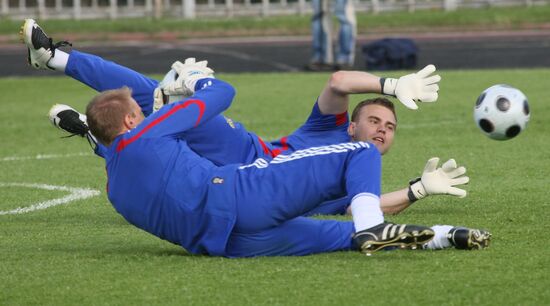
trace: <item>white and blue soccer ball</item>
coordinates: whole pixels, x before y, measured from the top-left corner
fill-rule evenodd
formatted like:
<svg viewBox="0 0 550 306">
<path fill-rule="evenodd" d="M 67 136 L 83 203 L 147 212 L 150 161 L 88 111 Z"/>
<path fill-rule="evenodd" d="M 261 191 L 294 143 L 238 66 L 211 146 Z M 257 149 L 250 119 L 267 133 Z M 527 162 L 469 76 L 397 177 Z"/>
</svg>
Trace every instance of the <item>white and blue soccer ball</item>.
<svg viewBox="0 0 550 306">
<path fill-rule="evenodd" d="M 521 91 L 508 85 L 501 84 L 488 87 L 477 99 L 474 111 L 474 117 L 476 124 L 486 136 L 496 140 L 507 140 L 515 137 L 525 129 L 530 117 L 530 111 L 527 98 Z"/>
</svg>

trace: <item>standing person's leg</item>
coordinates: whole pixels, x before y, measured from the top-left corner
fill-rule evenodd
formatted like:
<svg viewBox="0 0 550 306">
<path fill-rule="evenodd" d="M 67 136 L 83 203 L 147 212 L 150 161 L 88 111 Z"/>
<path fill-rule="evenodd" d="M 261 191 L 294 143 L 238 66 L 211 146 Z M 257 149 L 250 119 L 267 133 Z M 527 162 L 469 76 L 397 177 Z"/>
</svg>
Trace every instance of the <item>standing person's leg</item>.
<svg viewBox="0 0 550 306">
<path fill-rule="evenodd" d="M 340 26 L 338 37 L 338 47 L 336 60 L 336 64 L 345 70 L 349 70 L 354 66 L 355 54 L 355 46 L 357 31 L 357 26 L 356 17 L 354 9 L 353 0 L 336 0 L 335 9 L 335 14 L 339 22 Z"/>
<path fill-rule="evenodd" d="M 352 236 L 355 231 L 352 222 L 346 222 L 331 220 L 319 220 L 303 217 L 299 217 L 287 221 L 278 226 L 268 229 L 251 233 L 243 233 L 234 231 L 231 235 L 228 242 L 226 250 L 226 256 L 233 257 L 274 256 L 298 256 L 318 253 L 352 249 Z"/>
<path fill-rule="evenodd" d="M 310 62 L 312 64 L 320 64 L 331 65 L 333 62 L 332 39 L 331 30 L 332 24 L 329 4 L 329 0 L 312 0 L 313 9 L 314 13 L 313 14 L 311 27 L 312 35 L 312 56 Z"/>
</svg>

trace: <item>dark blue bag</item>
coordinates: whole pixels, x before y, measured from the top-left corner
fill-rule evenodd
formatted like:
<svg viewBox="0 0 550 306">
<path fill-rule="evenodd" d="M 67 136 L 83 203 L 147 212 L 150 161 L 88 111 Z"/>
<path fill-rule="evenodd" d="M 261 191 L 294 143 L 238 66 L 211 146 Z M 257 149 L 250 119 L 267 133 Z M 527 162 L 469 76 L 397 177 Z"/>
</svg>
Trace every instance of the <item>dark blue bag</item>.
<svg viewBox="0 0 550 306">
<path fill-rule="evenodd" d="M 364 45 L 362 48 L 363 53 L 366 59 L 366 68 L 368 71 L 375 70 L 392 70 L 411 69 L 416 67 L 418 49 L 415 43 L 411 39 L 401 38 L 385 38 L 387 39 L 378 40 Z"/>
</svg>

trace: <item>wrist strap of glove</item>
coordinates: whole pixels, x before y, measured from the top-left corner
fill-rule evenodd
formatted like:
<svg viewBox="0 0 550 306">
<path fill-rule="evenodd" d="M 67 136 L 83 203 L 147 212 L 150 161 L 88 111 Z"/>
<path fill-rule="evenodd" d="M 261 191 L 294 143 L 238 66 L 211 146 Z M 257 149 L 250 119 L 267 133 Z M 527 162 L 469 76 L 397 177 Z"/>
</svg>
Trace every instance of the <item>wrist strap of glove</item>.
<svg viewBox="0 0 550 306">
<path fill-rule="evenodd" d="M 381 90 L 382 93 L 388 95 L 394 96 L 395 98 L 395 90 L 397 86 L 398 80 L 399 79 L 391 78 L 380 78 Z"/>
<path fill-rule="evenodd" d="M 424 186 L 422 184 L 421 179 L 422 178 L 418 177 L 409 181 L 409 186 L 407 195 L 410 203 L 412 204 L 413 203 L 420 199 L 424 198 L 427 194 L 426 194 Z"/>
<path fill-rule="evenodd" d="M 154 91 L 153 113 L 159 110 L 163 105 L 167 104 L 168 97 L 164 94 L 163 90 L 159 87 L 157 87 Z"/>
<path fill-rule="evenodd" d="M 190 89 L 193 93 L 196 91 L 203 89 L 205 87 L 197 88 L 197 84 L 200 80 L 209 79 L 214 79 L 214 77 L 213 76 L 197 75 L 196 76 L 192 76 L 188 78 L 185 82 L 186 87 Z"/>
</svg>

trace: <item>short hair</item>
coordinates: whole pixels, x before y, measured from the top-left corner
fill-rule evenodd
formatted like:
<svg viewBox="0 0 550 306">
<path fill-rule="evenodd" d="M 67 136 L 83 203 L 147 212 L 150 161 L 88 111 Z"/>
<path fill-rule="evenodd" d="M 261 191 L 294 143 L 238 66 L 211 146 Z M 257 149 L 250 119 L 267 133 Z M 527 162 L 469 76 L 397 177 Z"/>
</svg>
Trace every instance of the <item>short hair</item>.
<svg viewBox="0 0 550 306">
<path fill-rule="evenodd" d="M 359 102 L 352 112 L 351 120 L 352 122 L 356 122 L 359 118 L 362 108 L 368 105 L 379 105 L 385 107 L 390 110 L 393 114 L 397 122 L 397 117 L 394 104 L 389 99 L 382 97 L 376 97 L 378 98 L 369 99 Z"/>
<path fill-rule="evenodd" d="M 130 100 L 132 99 L 131 95 L 132 93 L 131 89 L 127 87 L 123 87 L 119 89 L 108 90 L 96 95 L 89 103 L 86 110 L 87 122 L 90 130 L 100 143 L 107 146 L 111 144 L 120 133 L 123 126 L 125 116 L 131 112 Z"/>
</svg>

